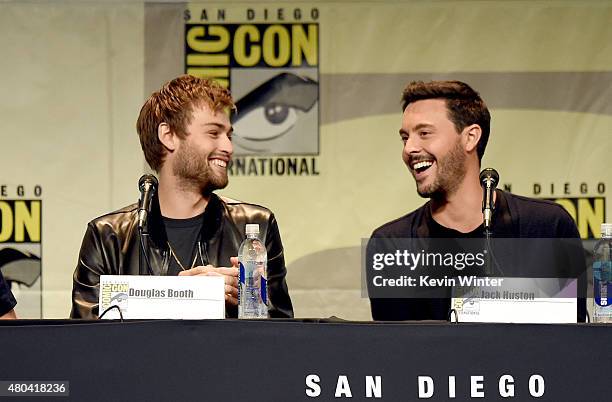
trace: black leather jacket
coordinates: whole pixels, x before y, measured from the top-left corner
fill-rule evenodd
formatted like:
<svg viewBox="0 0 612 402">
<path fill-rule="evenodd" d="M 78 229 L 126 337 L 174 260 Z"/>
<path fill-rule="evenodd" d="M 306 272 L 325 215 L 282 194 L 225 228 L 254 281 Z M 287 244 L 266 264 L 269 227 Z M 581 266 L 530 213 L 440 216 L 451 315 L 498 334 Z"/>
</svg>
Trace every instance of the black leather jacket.
<svg viewBox="0 0 612 402">
<path fill-rule="evenodd" d="M 203 227 L 200 241 L 205 251 L 205 257 L 212 266 L 231 266 L 230 257 L 238 255 L 238 248 L 245 237 L 245 223 L 258 223 L 260 228 L 260 238 L 266 245 L 268 258 L 267 273 L 268 277 L 269 311 L 271 317 L 293 317 L 292 305 L 285 280 L 286 272 L 282 242 L 275 217 L 271 211 L 263 207 L 219 197 L 213 194 L 203 215 Z M 139 265 L 139 253 L 140 243 L 137 228 L 137 203 L 95 219 L 89 223 L 81 246 L 78 264 L 73 275 L 72 307 L 71 318 L 94 319 L 98 317 L 99 275 L 144 275 L 151 274 L 145 264 Z M 167 275 L 171 256 L 168 248 L 166 235 L 159 207 L 157 196 L 153 201 L 148 221 L 149 236 L 145 236 L 145 242 L 153 275 Z M 229 317 L 237 317 L 237 308 L 228 308 L 225 314 Z"/>
</svg>

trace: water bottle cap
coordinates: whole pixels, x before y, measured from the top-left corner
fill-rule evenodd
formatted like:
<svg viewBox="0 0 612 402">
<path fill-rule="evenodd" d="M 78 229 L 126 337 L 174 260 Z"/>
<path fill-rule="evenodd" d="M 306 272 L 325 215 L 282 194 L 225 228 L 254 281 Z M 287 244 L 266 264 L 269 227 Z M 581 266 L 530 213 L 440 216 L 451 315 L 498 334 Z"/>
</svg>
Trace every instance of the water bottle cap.
<svg viewBox="0 0 612 402">
<path fill-rule="evenodd" d="M 612 237 L 612 223 L 602 223 L 601 226 L 601 235 L 607 237 Z"/>
<path fill-rule="evenodd" d="M 245 232 L 247 235 L 252 234 L 259 234 L 259 224 L 246 224 L 245 228 Z"/>
</svg>

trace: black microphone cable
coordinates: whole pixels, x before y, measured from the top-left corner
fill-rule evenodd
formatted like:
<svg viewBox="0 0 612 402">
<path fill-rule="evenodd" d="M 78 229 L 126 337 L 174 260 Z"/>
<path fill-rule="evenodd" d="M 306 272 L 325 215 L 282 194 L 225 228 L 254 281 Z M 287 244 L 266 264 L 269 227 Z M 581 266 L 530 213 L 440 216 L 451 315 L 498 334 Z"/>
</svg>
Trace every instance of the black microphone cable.
<svg viewBox="0 0 612 402">
<path fill-rule="evenodd" d="M 120 321 L 123 322 L 124 320 L 124 318 L 121 309 L 118 305 L 114 304 L 116 305 L 112 305 L 107 308 L 100 314 L 98 318 L 101 319 L 102 319 L 102 317 L 110 311 L 114 309 L 117 309 L 119 313 L 120 317 Z"/>
</svg>

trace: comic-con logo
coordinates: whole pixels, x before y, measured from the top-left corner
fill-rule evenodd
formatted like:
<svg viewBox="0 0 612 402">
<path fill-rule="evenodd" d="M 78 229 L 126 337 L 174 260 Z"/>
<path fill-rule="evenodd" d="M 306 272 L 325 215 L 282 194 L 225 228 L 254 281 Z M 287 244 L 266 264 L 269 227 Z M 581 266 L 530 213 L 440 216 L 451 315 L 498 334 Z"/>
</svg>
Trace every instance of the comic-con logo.
<svg viewBox="0 0 612 402">
<path fill-rule="evenodd" d="M 107 310 L 112 306 L 118 306 L 120 310 L 124 313 L 127 311 L 128 300 L 129 284 L 122 282 L 120 283 L 102 283 L 100 291 L 101 298 L 100 314 Z"/>
<path fill-rule="evenodd" d="M 231 89 L 238 111 L 232 118 L 234 129 L 234 154 L 237 158 L 237 167 L 245 166 L 245 174 L 250 161 L 239 157 L 248 156 L 295 155 L 318 155 L 319 151 L 319 23 L 298 21 L 291 23 L 219 23 L 185 22 L 185 70 L 187 74 L 214 79 Z M 256 174 L 291 174 L 289 170 L 291 165 L 312 167 L 314 162 L 281 158 L 282 164 L 272 158 L 264 163 L 252 164 Z M 293 174 L 314 174 L 303 169 L 301 173 L 296 170 Z"/>
<path fill-rule="evenodd" d="M 24 198 L 33 195 L 24 191 L 24 186 L 17 186 L 14 193 L 10 195 L 6 185 L 1 185 L 0 190 L 0 197 L 15 195 L 22 198 L 8 199 L 0 198 L 0 271 L 18 300 L 18 314 L 25 318 L 42 318 L 42 284 L 41 245 L 42 209 L 42 200 Z M 34 196 L 39 196 L 42 190 L 38 185 L 33 192 Z"/>
</svg>

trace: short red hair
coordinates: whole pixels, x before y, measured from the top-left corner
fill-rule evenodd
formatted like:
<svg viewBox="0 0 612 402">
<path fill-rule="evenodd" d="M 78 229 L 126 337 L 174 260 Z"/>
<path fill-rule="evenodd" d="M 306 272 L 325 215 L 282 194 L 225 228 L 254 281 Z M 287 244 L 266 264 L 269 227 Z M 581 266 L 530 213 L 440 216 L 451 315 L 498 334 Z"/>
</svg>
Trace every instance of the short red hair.
<svg viewBox="0 0 612 402">
<path fill-rule="evenodd" d="M 141 109 L 136 126 L 146 161 L 153 170 L 158 171 L 163 163 L 165 150 L 158 138 L 158 128 L 161 123 L 167 123 L 172 131 L 182 138 L 186 136 L 186 127 L 190 123 L 195 107 L 206 106 L 215 112 L 236 109 L 229 90 L 223 87 L 214 81 L 189 75 L 182 75 L 164 84 L 162 88 L 151 95 Z"/>
</svg>

